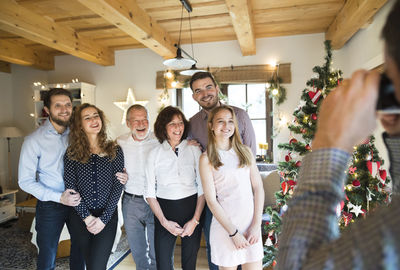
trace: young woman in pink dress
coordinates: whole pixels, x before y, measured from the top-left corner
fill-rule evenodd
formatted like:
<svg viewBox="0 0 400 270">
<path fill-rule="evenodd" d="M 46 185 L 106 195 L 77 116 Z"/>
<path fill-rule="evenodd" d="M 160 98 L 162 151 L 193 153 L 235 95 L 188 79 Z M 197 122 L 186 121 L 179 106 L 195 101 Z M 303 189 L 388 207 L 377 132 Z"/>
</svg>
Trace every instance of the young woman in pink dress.
<svg viewBox="0 0 400 270">
<path fill-rule="evenodd" d="M 213 215 L 210 232 L 211 259 L 214 264 L 218 265 L 220 269 L 236 269 L 237 265 L 242 265 L 242 270 L 262 269 L 263 248 L 261 234 L 261 227 L 264 196 L 262 181 L 253 156 L 250 149 L 242 144 L 234 112 L 230 106 L 222 105 L 213 110 L 208 117 L 208 142 L 207 151 L 200 156 L 200 173 L 204 192 L 207 203 Z"/>
</svg>

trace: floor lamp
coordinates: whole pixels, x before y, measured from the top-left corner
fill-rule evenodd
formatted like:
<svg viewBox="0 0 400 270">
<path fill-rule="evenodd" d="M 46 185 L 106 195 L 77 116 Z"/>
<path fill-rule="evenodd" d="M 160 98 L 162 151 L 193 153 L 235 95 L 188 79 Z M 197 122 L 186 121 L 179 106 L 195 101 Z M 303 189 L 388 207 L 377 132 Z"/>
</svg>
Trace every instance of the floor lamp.
<svg viewBox="0 0 400 270">
<path fill-rule="evenodd" d="M 5 138 L 7 139 L 8 145 L 8 187 L 12 188 L 11 187 L 12 183 L 13 183 L 12 178 L 11 157 L 10 140 L 12 138 L 22 137 L 23 135 L 22 131 L 16 127 L 0 127 L 0 137 Z"/>
</svg>

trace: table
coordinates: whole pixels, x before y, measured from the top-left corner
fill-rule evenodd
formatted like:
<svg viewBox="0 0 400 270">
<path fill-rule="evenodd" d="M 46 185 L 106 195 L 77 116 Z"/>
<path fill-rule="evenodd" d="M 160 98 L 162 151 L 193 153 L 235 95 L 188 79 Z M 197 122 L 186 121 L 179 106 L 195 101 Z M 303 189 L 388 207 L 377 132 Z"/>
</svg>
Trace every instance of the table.
<svg viewBox="0 0 400 270">
<path fill-rule="evenodd" d="M 268 163 L 258 162 L 256 163 L 258 168 L 260 172 L 265 172 L 270 171 L 277 170 L 277 165 L 272 163 Z"/>
</svg>

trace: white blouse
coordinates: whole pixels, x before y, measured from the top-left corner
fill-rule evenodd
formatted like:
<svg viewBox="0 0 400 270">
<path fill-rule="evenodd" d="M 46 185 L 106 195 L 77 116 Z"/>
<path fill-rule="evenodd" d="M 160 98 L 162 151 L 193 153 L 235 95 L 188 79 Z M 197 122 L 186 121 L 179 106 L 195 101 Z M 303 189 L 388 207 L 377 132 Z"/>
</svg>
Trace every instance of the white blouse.
<svg viewBox="0 0 400 270">
<path fill-rule="evenodd" d="M 200 197 L 203 193 L 199 171 L 199 158 L 201 154 L 199 147 L 191 145 L 188 145 L 186 140 L 184 140 L 175 148 L 178 148 L 178 157 L 166 139 L 163 143 L 152 149 L 148 156 L 148 161 L 146 165 L 146 171 L 147 187 L 145 197 L 148 198 L 154 198 L 158 197 L 164 199 L 176 200 L 188 197 L 197 193 Z"/>
</svg>

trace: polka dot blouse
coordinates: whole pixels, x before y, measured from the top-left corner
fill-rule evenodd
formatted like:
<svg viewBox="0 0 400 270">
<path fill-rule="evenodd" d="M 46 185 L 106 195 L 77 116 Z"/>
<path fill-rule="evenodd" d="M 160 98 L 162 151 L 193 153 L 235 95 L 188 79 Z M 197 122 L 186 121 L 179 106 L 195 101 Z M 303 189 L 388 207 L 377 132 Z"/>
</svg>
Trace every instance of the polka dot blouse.
<svg viewBox="0 0 400 270">
<path fill-rule="evenodd" d="M 73 189 L 80 193 L 81 197 L 81 202 L 78 206 L 74 207 L 81 218 L 84 219 L 91 214 L 91 210 L 105 209 L 99 217 L 105 225 L 108 223 L 116 209 L 122 190 L 123 185 L 118 180 L 115 175 L 118 172 L 122 172 L 124 167 L 124 160 L 123 153 L 119 145 L 115 159 L 111 161 L 110 157 L 106 156 L 101 156 L 94 154 L 91 155 L 89 161 L 86 163 L 81 163 L 77 161 L 70 160 L 65 153 L 64 160 L 64 176 L 65 188 Z"/>
</svg>

